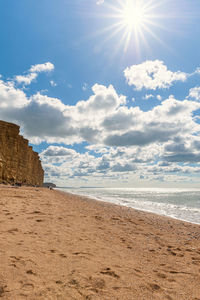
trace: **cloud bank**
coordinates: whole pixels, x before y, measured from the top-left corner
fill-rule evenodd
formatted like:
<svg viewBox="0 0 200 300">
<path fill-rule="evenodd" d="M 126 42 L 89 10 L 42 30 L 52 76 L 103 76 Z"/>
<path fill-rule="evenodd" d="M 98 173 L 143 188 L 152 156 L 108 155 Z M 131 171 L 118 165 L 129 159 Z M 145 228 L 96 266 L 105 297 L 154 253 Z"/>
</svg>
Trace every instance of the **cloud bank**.
<svg viewBox="0 0 200 300">
<path fill-rule="evenodd" d="M 14 82 L 5 81 L 0 78 L 0 119 L 16 123 L 22 126 L 24 136 L 35 144 L 45 142 L 57 145 L 49 145 L 41 154 L 47 178 L 81 178 L 85 181 L 88 177 L 98 180 L 107 178 L 114 180 L 132 178 L 160 180 L 161 177 L 169 181 L 176 176 L 181 180 L 188 177 L 190 173 L 197 174 L 200 169 L 200 125 L 195 111 L 200 110 L 199 87 L 190 89 L 188 98 L 179 101 L 172 96 L 165 99 L 158 105 L 146 111 L 137 106 L 128 106 L 126 96 L 118 94 L 112 85 L 106 86 L 98 84 L 94 84 L 91 90 L 91 94 L 88 99 L 79 101 L 74 105 L 67 105 L 59 99 L 43 95 L 39 92 L 28 97 L 24 90 L 16 87 Z M 170 86 L 176 80 L 184 81 L 187 77 L 186 73 L 168 71 L 163 62 L 158 61 L 149 63 L 146 62 L 135 69 L 139 73 L 137 81 L 131 66 L 130 78 L 137 89 L 153 87 L 152 89 Z M 55 67 L 50 63 L 31 66 L 29 75 L 52 71 Z M 71 147 L 75 144 L 80 144 L 85 142 L 84 153 L 80 153 Z M 146 99 L 151 98 L 152 94 L 147 94 Z M 145 77 L 141 76 L 142 69 Z"/>
</svg>

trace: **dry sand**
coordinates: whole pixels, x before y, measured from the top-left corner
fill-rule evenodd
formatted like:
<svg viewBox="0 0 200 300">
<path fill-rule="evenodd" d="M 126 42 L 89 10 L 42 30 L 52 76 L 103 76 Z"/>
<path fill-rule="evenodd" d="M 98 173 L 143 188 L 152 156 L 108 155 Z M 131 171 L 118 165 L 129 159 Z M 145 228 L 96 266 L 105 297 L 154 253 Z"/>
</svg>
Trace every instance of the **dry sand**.
<svg viewBox="0 0 200 300">
<path fill-rule="evenodd" d="M 182 222 L 171 219 L 126 208 L 95 201 L 41 188 L 14 188 L 0 186 L 0 299 L 21 300 L 27 299 L 34 300 L 80 299 L 115 300 L 151 300 L 162 299 L 200 300 L 200 226 Z"/>
</svg>

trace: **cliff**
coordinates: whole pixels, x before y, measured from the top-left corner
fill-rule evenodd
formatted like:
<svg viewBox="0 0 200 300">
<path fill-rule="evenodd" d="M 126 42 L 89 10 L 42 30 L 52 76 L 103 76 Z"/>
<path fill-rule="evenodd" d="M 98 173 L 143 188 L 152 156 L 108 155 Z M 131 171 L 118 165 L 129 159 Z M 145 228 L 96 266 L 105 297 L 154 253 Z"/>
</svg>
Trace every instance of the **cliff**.
<svg viewBox="0 0 200 300">
<path fill-rule="evenodd" d="M 29 185 L 42 185 L 43 183 L 44 172 L 41 165 L 41 162 L 37 153 L 33 151 L 31 146 L 28 145 L 28 141 L 19 135 L 19 126 L 11 123 L 0 121 L 0 183 L 14 183 L 18 182 L 23 183 Z"/>
</svg>

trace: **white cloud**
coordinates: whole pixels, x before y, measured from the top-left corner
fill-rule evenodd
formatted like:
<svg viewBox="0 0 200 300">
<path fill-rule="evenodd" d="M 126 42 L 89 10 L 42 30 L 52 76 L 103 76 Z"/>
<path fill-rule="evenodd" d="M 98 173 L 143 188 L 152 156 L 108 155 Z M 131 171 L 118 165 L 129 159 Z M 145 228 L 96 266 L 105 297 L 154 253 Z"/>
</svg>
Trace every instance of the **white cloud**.
<svg viewBox="0 0 200 300">
<path fill-rule="evenodd" d="M 47 63 L 34 65 L 30 68 L 29 72 L 30 70 L 30 73 L 34 73 L 47 72 L 54 70 L 54 65 L 50 62 L 45 62 Z"/>
<path fill-rule="evenodd" d="M 92 88 L 92 90 L 94 94 L 86 101 L 79 101 L 76 105 L 76 107 L 80 114 L 84 114 L 93 111 L 97 114 L 100 113 L 101 115 L 103 111 L 106 114 L 110 113 L 109 112 L 114 110 L 121 105 L 125 104 L 126 102 L 126 97 L 121 95 L 119 96 L 112 85 L 109 85 L 108 88 L 105 86 L 97 84 L 95 84 Z M 95 116 L 91 116 L 95 118 L 97 117 Z"/>
<path fill-rule="evenodd" d="M 148 61 L 144 62 L 141 64 L 137 65 L 133 65 L 129 67 L 124 70 L 124 75 L 127 81 L 130 86 L 135 86 L 136 90 L 141 90 L 142 88 L 155 90 L 158 88 L 169 88 L 174 82 L 175 81 L 184 81 L 188 78 L 188 74 L 180 71 L 176 72 L 173 72 L 167 69 L 167 67 L 163 62 L 159 60 L 154 60 L 156 61 Z"/>
<path fill-rule="evenodd" d="M 84 83 L 82 87 L 82 90 L 85 91 L 86 91 L 88 87 L 87 83 Z"/>
<path fill-rule="evenodd" d="M 157 100 L 162 101 L 162 99 L 161 95 L 158 95 L 156 96 Z"/>
<path fill-rule="evenodd" d="M 22 75 L 17 75 L 15 78 L 15 79 L 20 85 L 21 83 L 25 85 L 30 85 L 33 80 L 37 78 L 38 75 L 35 73 L 31 73 L 29 74 L 24 76 Z"/>
<path fill-rule="evenodd" d="M 147 100 L 154 97 L 152 94 L 147 94 L 142 98 L 145 100 Z"/>
<path fill-rule="evenodd" d="M 191 88 L 189 91 L 189 94 L 187 98 L 192 98 L 196 100 L 200 100 L 200 87 L 193 87 L 195 88 Z"/>
<path fill-rule="evenodd" d="M 48 148 L 41 153 L 41 155 L 46 156 L 51 156 L 49 157 L 58 156 L 68 156 L 72 157 L 76 155 L 76 154 L 75 150 L 64 147 L 54 146 L 49 146 Z"/>
<path fill-rule="evenodd" d="M 68 144 L 79 143 L 83 141 L 87 141 L 93 143 L 97 143 L 102 131 L 98 128 L 103 117 L 124 104 L 126 100 L 124 96 L 118 96 L 115 90 L 112 86 L 107 87 L 96 84 L 92 88 L 94 93 L 87 101 L 80 101 L 74 106 L 68 106 L 64 104 L 58 99 L 49 97 L 38 93 L 28 98 L 25 93 L 19 89 L 16 89 L 13 84 L 0 80 L 0 118 L 9 121 L 17 123 L 23 127 L 25 136 L 30 139 L 33 143 L 40 143 L 42 140 L 51 143 L 55 142 Z"/>
<path fill-rule="evenodd" d="M 69 147 L 50 146 L 40 154 L 48 177 L 60 176 L 64 178 L 94 178 L 99 179 L 107 176 L 115 180 L 120 178 L 125 180 L 125 174 L 146 178 L 151 174 L 152 178 L 159 179 L 162 172 L 164 177 L 178 172 L 186 174 L 189 170 L 187 164 L 192 163 L 199 164 L 200 150 L 200 140 L 198 136 L 200 128 L 194 113 L 200 106 L 200 102 L 194 101 L 188 99 L 180 101 L 171 96 L 155 107 L 144 112 L 138 107 L 127 107 L 126 102 L 126 97 L 118 94 L 112 85 L 107 86 L 96 84 L 92 87 L 91 95 L 88 99 L 79 101 L 74 105 L 66 105 L 59 99 L 37 93 L 28 97 L 24 91 L 16 88 L 12 82 L 6 82 L 0 79 L 0 119 L 17 123 L 22 126 L 24 136 L 34 143 L 39 143 L 43 141 L 50 143 L 62 143 L 67 145 L 84 142 L 89 144 L 84 154 L 78 153 Z M 196 172 L 196 168 L 190 172 Z"/>
<path fill-rule="evenodd" d="M 23 128 L 25 136 L 35 143 L 39 143 L 42 141 L 70 144 L 83 142 L 84 141 L 92 145 L 98 145 L 112 147 L 142 147 L 159 143 L 164 143 L 172 139 L 177 136 L 190 136 L 197 133 L 200 129 L 193 116 L 193 112 L 200 108 L 200 103 L 187 100 L 183 101 L 179 101 L 171 97 L 149 111 L 144 112 L 138 107 L 132 107 L 128 108 L 126 105 L 126 97 L 122 95 L 118 95 L 112 85 L 107 87 L 102 85 L 95 84 L 92 88 L 93 93 L 88 100 L 78 102 L 73 106 L 66 105 L 59 99 L 49 97 L 38 93 L 28 98 L 23 90 L 17 89 L 10 83 L 6 83 L 0 80 L 0 119 L 2 119 L 20 124 Z"/>
<path fill-rule="evenodd" d="M 155 163 L 155 158 L 159 159 L 159 153 L 162 151 L 161 146 L 157 145 L 152 148 L 152 145 L 141 148 L 128 148 L 124 147 L 118 148 L 110 148 L 105 151 L 103 151 L 101 157 L 97 157 L 88 153 L 82 154 L 75 152 L 69 153 L 70 148 L 57 147 L 51 151 L 48 146 L 47 153 L 50 150 L 50 155 L 45 155 L 45 150 L 40 155 L 42 159 L 46 174 L 49 177 L 59 177 L 63 178 L 63 181 L 75 178 L 78 179 L 84 178 L 88 180 L 101 180 L 104 178 L 112 178 L 118 180 L 122 180 L 126 178 L 125 175 L 129 175 L 130 183 L 134 176 L 154 180 L 161 180 L 161 176 L 166 181 L 173 181 L 173 179 L 177 181 L 185 181 L 189 179 L 189 175 L 192 174 L 198 176 L 200 169 L 200 165 L 193 167 L 185 165 L 178 165 L 176 160 L 172 156 L 172 161 L 168 160 L 168 156 L 160 156 L 160 162 Z M 195 161 L 192 156 L 190 158 L 192 162 L 198 162 L 199 160 L 196 155 Z M 181 160 L 185 163 L 188 160 Z M 180 160 L 185 157 L 180 156 Z M 161 160 L 167 158 L 164 162 Z M 171 147 L 170 151 L 174 151 Z M 177 160 L 178 155 L 176 157 Z"/>
<path fill-rule="evenodd" d="M 50 84 L 52 87 L 56 87 L 57 85 L 57 83 L 56 83 L 52 80 L 51 79 Z"/>
<path fill-rule="evenodd" d="M 54 65 L 52 63 L 48 62 L 43 64 L 39 64 L 32 66 L 29 70 L 29 74 L 25 75 L 18 75 L 14 78 L 17 83 L 25 85 L 30 85 L 34 79 L 35 80 L 38 76 L 38 73 L 44 72 L 48 72 L 54 70 Z M 52 81 L 51 80 L 51 85 L 54 84 L 56 84 Z"/>
<path fill-rule="evenodd" d="M 107 132 L 107 135 L 104 141 L 107 146 L 118 146 L 145 145 L 157 142 L 164 142 L 176 135 L 183 134 L 192 133 L 192 131 L 198 131 L 199 125 L 194 120 L 192 112 L 200 108 L 200 104 L 196 102 L 184 101 L 179 101 L 171 97 L 149 111 L 145 112 L 142 111 L 138 108 L 134 108 L 130 109 L 124 108 L 124 114 L 127 111 L 123 128 L 121 125 L 121 117 L 117 120 L 115 116 L 114 127 L 113 129 Z M 112 124 L 113 117 L 106 118 L 103 124 L 105 128 L 108 124 Z"/>
<path fill-rule="evenodd" d="M 196 68 L 196 69 L 194 73 L 195 74 L 200 74 L 200 67 Z"/>
<path fill-rule="evenodd" d="M 104 117 L 103 121 L 101 124 L 104 130 L 109 133 L 110 132 L 118 131 L 119 132 L 126 130 L 135 126 L 137 127 L 139 122 L 140 122 L 140 116 L 142 112 L 137 108 L 132 108 L 128 109 L 127 107 L 120 107 L 120 108 L 116 110 L 116 111 L 109 115 Z"/>
<path fill-rule="evenodd" d="M 98 5 L 102 5 L 104 2 L 104 0 L 99 0 L 95 3 Z"/>
<path fill-rule="evenodd" d="M 25 93 L 21 90 L 14 87 L 13 83 L 7 82 L 2 81 L 4 80 L 0 80 L 0 106 L 1 110 L 0 111 L 0 116 L 2 111 L 15 111 L 15 109 L 19 109 L 29 104 L 29 102 L 27 98 Z"/>
</svg>

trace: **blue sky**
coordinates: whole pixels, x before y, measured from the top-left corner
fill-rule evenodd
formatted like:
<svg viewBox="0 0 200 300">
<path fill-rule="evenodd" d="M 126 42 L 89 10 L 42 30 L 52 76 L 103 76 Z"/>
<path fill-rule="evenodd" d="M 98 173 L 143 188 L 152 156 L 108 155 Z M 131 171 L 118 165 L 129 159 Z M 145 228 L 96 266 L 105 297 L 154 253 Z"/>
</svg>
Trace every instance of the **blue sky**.
<svg viewBox="0 0 200 300">
<path fill-rule="evenodd" d="M 45 179 L 64 186 L 124 186 L 128 187 L 171 186 L 199 186 L 200 156 L 199 118 L 200 106 L 200 2 L 196 0 L 185 1 L 123 0 L 61 0 L 57 1 L 13 0 L 3 0 L 0 4 L 0 36 L 1 40 L 0 59 L 0 119 L 21 125 L 21 133 L 29 139 L 35 150 L 39 152 L 45 172 Z"/>
</svg>

